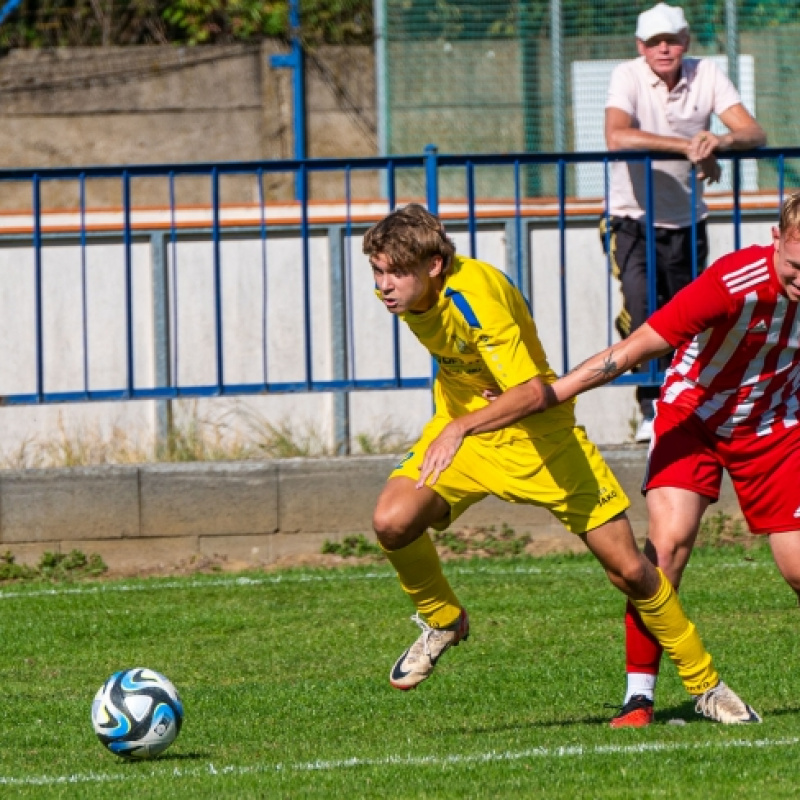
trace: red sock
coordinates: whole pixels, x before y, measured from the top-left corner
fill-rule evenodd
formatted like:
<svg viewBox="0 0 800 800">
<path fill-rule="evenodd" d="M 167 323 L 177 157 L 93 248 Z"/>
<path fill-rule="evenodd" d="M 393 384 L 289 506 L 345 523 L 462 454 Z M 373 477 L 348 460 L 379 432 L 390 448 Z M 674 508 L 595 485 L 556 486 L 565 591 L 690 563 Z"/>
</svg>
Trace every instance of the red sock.
<svg viewBox="0 0 800 800">
<path fill-rule="evenodd" d="M 643 673 L 657 675 L 659 671 L 659 665 L 662 653 L 662 647 L 648 630 L 644 624 L 638 612 L 630 601 L 628 601 L 625 615 L 626 637 L 626 672 L 631 673 Z"/>
</svg>

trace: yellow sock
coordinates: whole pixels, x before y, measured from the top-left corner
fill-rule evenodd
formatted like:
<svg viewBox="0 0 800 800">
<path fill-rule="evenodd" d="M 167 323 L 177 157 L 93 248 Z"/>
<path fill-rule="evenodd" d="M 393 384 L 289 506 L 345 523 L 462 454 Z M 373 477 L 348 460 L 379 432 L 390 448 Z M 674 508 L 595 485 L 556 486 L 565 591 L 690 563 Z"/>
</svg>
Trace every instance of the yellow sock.
<svg viewBox="0 0 800 800">
<path fill-rule="evenodd" d="M 700 695 L 719 682 L 719 675 L 714 667 L 711 655 L 706 649 L 693 623 L 689 621 L 671 584 L 661 570 L 657 569 L 660 579 L 659 589 L 653 597 L 645 600 L 632 600 L 646 626 L 663 647 L 677 667 L 680 676 L 688 692 L 694 695 Z"/>
<path fill-rule="evenodd" d="M 405 547 L 398 550 L 384 552 L 396 571 L 402 587 L 413 603 L 417 610 L 432 628 L 445 628 L 455 623 L 461 612 L 461 607 L 441 568 L 441 561 L 429 535 L 426 531 L 421 537 Z"/>
</svg>

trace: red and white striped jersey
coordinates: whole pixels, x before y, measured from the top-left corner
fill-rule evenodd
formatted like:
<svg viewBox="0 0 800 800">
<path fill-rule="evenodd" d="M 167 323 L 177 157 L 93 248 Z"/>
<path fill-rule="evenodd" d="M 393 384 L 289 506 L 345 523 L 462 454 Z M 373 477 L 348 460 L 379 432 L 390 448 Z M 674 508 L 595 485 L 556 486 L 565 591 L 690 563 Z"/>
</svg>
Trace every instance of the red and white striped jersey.
<svg viewBox="0 0 800 800">
<path fill-rule="evenodd" d="M 775 428 L 797 425 L 800 400 L 800 317 L 797 304 L 787 299 L 775 273 L 773 263 L 774 247 L 752 246 L 721 258 L 648 319 L 650 326 L 677 349 L 661 390 L 661 402 L 689 409 L 703 419 L 710 430 L 720 436 L 767 435 Z"/>
</svg>

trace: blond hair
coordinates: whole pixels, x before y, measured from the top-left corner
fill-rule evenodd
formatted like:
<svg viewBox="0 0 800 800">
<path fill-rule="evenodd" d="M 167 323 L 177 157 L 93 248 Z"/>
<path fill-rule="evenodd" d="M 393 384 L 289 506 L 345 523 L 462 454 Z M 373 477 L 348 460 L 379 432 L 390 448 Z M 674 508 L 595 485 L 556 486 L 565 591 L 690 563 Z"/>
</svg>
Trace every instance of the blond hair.
<svg viewBox="0 0 800 800">
<path fill-rule="evenodd" d="M 800 191 L 796 191 L 784 201 L 781 211 L 779 222 L 779 232 L 784 239 L 793 240 L 800 239 Z"/>
<path fill-rule="evenodd" d="M 419 204 L 410 204 L 392 212 L 369 229 L 363 238 L 363 253 L 369 257 L 384 256 L 393 269 L 400 271 L 410 271 L 421 262 L 434 256 L 442 257 L 444 270 L 448 268 L 455 253 L 455 247 L 452 241 L 447 237 L 444 226 L 440 220 Z"/>
</svg>

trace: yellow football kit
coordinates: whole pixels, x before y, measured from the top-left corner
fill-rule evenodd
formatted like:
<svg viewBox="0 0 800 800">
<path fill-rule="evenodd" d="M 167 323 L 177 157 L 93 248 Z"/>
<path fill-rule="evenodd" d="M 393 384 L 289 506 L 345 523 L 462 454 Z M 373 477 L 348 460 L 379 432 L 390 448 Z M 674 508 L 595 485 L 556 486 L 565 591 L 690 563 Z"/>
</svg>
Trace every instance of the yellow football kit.
<svg viewBox="0 0 800 800">
<path fill-rule="evenodd" d="M 548 363 L 533 320 L 522 295 L 502 272 L 483 262 L 456 255 L 436 305 L 422 314 L 407 313 L 401 317 L 439 364 L 434 384 L 435 413 L 419 440 L 392 474 L 418 480 L 424 452 L 449 421 L 485 406 L 489 402 L 481 394 L 486 390 L 503 391 L 537 377 L 550 384 L 557 378 Z M 451 507 L 450 518 L 441 523 L 443 529 L 467 509 L 490 493 L 512 503 L 527 503 L 548 508 L 570 531 L 580 534 L 599 526 L 625 510 L 630 504 L 623 490 L 582 428 L 575 426 L 574 400 L 525 418 L 497 431 L 466 436 L 451 465 L 441 474 L 433 488 Z"/>
<path fill-rule="evenodd" d="M 390 477 L 406 476 L 417 482 L 425 450 L 449 421 L 488 404 L 481 392 L 490 389 L 503 391 L 537 377 L 549 383 L 557 378 L 549 366 L 524 298 L 505 275 L 487 264 L 457 255 L 435 306 L 422 314 L 404 314 L 402 318 L 440 365 L 434 383 L 435 414 L 414 447 Z M 432 487 L 449 505 L 451 516 L 440 525 L 445 528 L 471 505 L 490 493 L 511 502 L 534 504 L 547 508 L 571 531 L 580 535 L 607 522 L 629 507 L 627 496 L 582 428 L 575 426 L 574 403 L 564 403 L 497 431 L 467 436 L 452 461 Z M 673 587 L 660 572 L 658 592 L 651 598 L 633 601 L 648 626 L 676 664 L 688 692 L 698 695 L 719 681 L 710 655 L 683 611 Z M 432 628 L 451 628 L 462 621 L 463 609 L 443 573 L 438 555 L 427 531 L 408 546 L 385 553 L 396 570 L 403 589 Z"/>
</svg>

